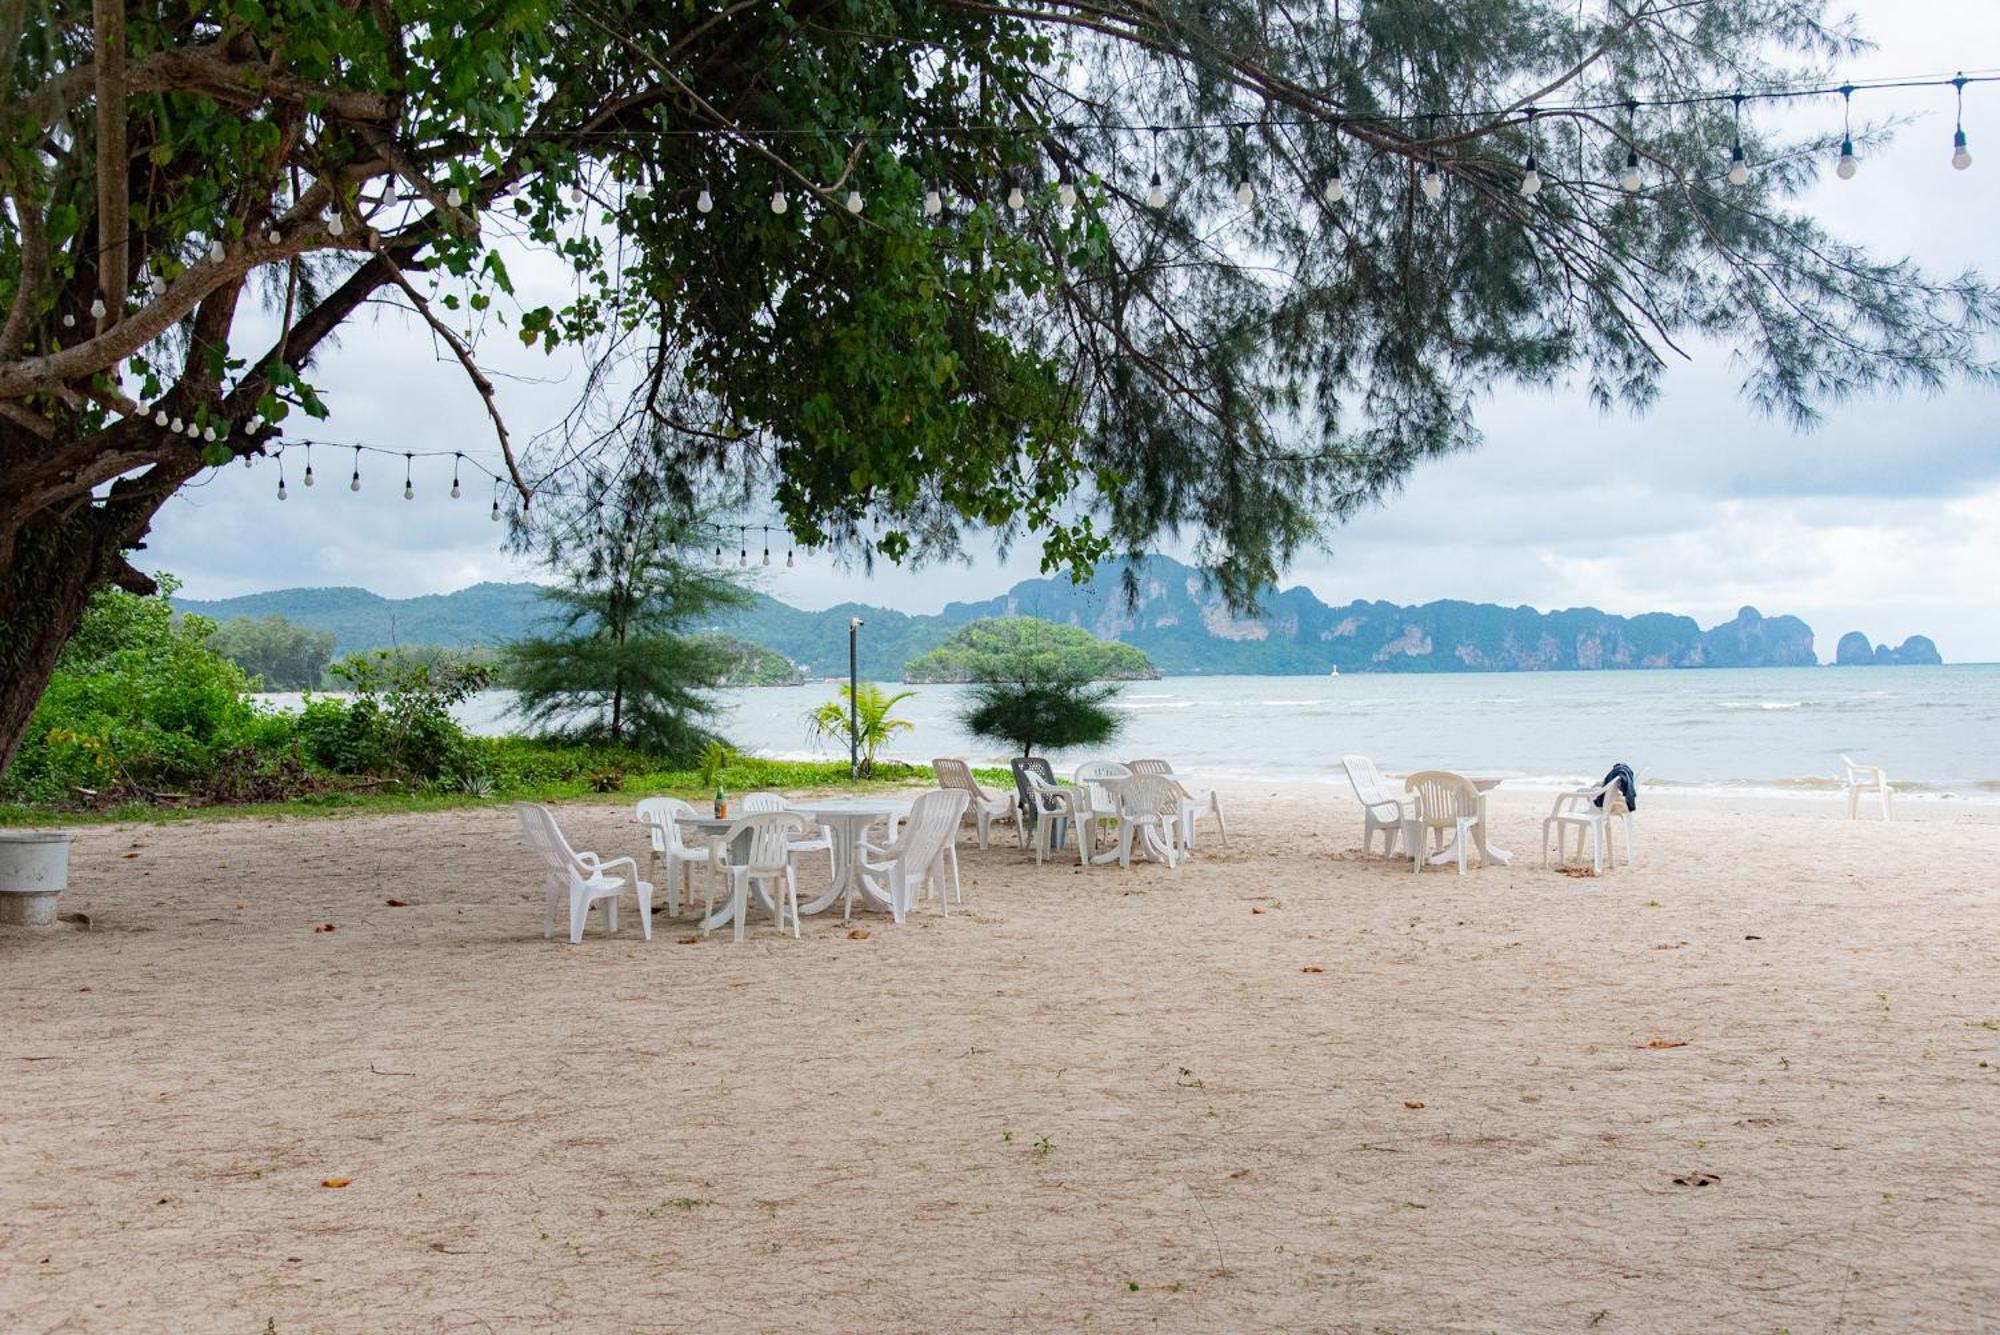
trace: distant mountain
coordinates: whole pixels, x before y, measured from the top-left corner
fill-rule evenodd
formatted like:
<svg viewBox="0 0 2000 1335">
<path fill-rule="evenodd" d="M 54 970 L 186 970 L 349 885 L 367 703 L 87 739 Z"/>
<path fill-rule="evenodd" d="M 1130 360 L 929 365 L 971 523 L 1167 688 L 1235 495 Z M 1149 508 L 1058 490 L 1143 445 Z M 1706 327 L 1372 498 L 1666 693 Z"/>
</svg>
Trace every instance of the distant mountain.
<svg viewBox="0 0 2000 1335">
<path fill-rule="evenodd" d="M 1626 617 L 1584 607 L 1550 612 L 1449 600 L 1413 606 L 1361 601 L 1334 608 L 1303 587 L 1268 591 L 1257 616 L 1234 616 L 1194 569 L 1169 558 L 1153 556 L 1136 567 L 1139 600 L 1128 607 L 1123 590 L 1124 566 L 1107 566 L 1082 585 L 1060 578 L 1025 580 L 997 598 L 950 604 L 937 615 L 912 615 L 854 602 L 807 612 L 763 595 L 713 628 L 778 651 L 816 677 L 846 675 L 848 620 L 863 617 L 859 639 L 862 675 L 883 681 L 900 678 L 904 665 L 974 620 L 1029 614 L 1141 648 L 1165 675 L 1501 671 L 1814 665 L 1813 631 L 1795 616 L 1764 617 L 1752 607 L 1706 631 L 1686 616 L 1656 613 Z M 543 615 L 539 585 L 488 583 L 450 594 L 391 601 L 358 589 L 288 590 L 212 602 L 179 601 L 181 608 L 217 618 L 278 612 L 297 624 L 336 633 L 339 653 L 398 644 L 493 645 L 525 634 Z"/>
<path fill-rule="evenodd" d="M 1837 645 L 1835 663 L 1840 666 L 1941 665 L 1943 661 L 1933 641 L 1922 635 L 1911 635 L 1899 646 L 1893 648 L 1886 644 L 1873 645 L 1865 633 L 1853 631 L 1842 636 Z"/>
</svg>

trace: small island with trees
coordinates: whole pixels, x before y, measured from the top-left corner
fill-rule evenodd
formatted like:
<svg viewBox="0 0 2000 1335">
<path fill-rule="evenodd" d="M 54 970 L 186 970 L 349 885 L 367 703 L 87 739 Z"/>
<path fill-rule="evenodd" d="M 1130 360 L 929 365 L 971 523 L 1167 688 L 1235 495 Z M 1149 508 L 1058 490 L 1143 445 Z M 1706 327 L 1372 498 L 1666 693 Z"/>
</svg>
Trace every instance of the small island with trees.
<svg viewBox="0 0 2000 1335">
<path fill-rule="evenodd" d="M 1142 650 L 1120 642 L 1100 640 L 1079 626 L 1060 624 L 1033 617 L 1017 616 L 979 620 L 964 627 L 936 648 L 906 663 L 903 680 L 910 684 L 960 684 L 1031 675 L 1051 675 L 1069 679 L 1100 681 L 1153 680 L 1162 675 Z"/>
</svg>

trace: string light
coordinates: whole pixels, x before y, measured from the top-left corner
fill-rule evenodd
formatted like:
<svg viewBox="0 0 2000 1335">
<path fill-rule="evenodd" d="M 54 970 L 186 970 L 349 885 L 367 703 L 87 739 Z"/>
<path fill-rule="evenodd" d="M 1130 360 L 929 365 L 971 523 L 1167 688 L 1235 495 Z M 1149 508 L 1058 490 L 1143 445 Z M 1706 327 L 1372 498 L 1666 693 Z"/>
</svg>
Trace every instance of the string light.
<svg viewBox="0 0 2000 1335">
<path fill-rule="evenodd" d="M 788 545 L 788 548 L 785 565 L 789 569 L 795 566 L 794 552 Z"/>
<path fill-rule="evenodd" d="M 1967 137 L 1963 127 L 1963 94 L 1966 78 L 1961 74 L 1952 80 L 1957 100 L 1954 137 L 1954 151 L 1950 162 L 1954 169 L 1965 172 L 1972 164 L 1972 157 L 1969 151 Z"/>
<path fill-rule="evenodd" d="M 776 215 L 783 215 L 788 211 L 789 203 L 786 193 L 781 186 L 774 190 L 770 198 L 769 205 L 772 213 Z"/>
<path fill-rule="evenodd" d="M 923 212 L 926 217 L 937 217 L 942 213 L 943 205 L 941 193 L 936 184 L 932 183 L 928 185 L 923 198 Z"/>
<path fill-rule="evenodd" d="M 497 476 L 493 480 L 493 496 L 490 517 L 492 522 L 497 523 L 501 520 L 500 493 L 500 481 Z"/>
<path fill-rule="evenodd" d="M 455 500 L 460 498 L 461 494 L 460 473 L 460 463 L 463 455 L 454 451 L 454 461 L 452 483 L 449 494 L 450 498 Z"/>
<path fill-rule="evenodd" d="M 1730 98 L 1730 114 L 1736 118 L 1736 142 L 1730 145 L 1730 185 L 1735 186 L 1748 186 L 1750 182 L 1750 164 L 1744 161 L 1744 96 L 1739 92 Z"/>
<path fill-rule="evenodd" d="M 154 421 L 157 426 L 164 427 L 168 425 L 168 414 L 163 410 L 157 410 L 154 415 Z"/>
<path fill-rule="evenodd" d="M 399 202 L 399 193 L 397 179 L 393 174 L 385 177 L 380 196 L 380 204 L 384 207 L 392 207 Z"/>
<path fill-rule="evenodd" d="M 695 205 L 697 212 L 704 215 L 708 214 L 714 209 L 714 202 L 711 192 L 704 186 L 698 194 Z"/>
<path fill-rule="evenodd" d="M 1156 126 L 1152 132 L 1152 145 L 1153 167 L 1145 203 L 1151 208 L 1158 209 L 1165 205 L 1166 198 L 1159 169 L 1159 130 Z"/>
<path fill-rule="evenodd" d="M 74 314 L 70 312 L 64 312 L 62 319 L 63 328 L 74 328 L 76 324 L 76 318 Z"/>
<path fill-rule="evenodd" d="M 93 319 L 103 319 L 107 313 L 107 308 L 102 298 L 98 297 L 93 299 L 90 309 L 90 313 Z"/>
<path fill-rule="evenodd" d="M 863 210 L 865 202 L 858 188 L 850 187 L 845 200 L 845 206 L 850 214 L 859 215 Z"/>
<path fill-rule="evenodd" d="M 282 240 L 282 236 L 278 229 L 274 227 L 266 230 L 266 239 L 268 243 L 274 246 L 280 244 Z"/>
<path fill-rule="evenodd" d="M 1630 142 L 1635 133 L 1634 122 L 1638 108 L 1637 101 L 1627 101 L 1626 106 L 1626 130 L 1628 145 L 1625 166 L 1619 177 L 1620 188 L 1627 194 L 1637 193 L 1642 187 L 1643 183 L 1636 146 Z"/>
<path fill-rule="evenodd" d="M 1063 176 L 1059 183 L 1057 195 L 1060 206 L 1066 209 L 1074 209 L 1077 202 L 1077 193 L 1074 185 L 1068 177 L 1066 167 Z"/>
<path fill-rule="evenodd" d="M 462 206 L 464 198 L 462 191 L 456 184 L 449 188 L 446 197 L 447 205 L 453 208 L 458 208 Z"/>
<path fill-rule="evenodd" d="M 1836 174 L 1840 179 L 1847 180 L 1854 177 L 1858 169 L 1851 134 L 1851 105 L 1852 85 L 1843 85 L 1839 90 L 1843 98 L 1844 132 Z"/>
<path fill-rule="evenodd" d="M 406 482 L 402 497 L 407 501 L 414 500 L 413 478 L 411 474 L 412 454 L 405 451 L 406 471 Z"/>
<path fill-rule="evenodd" d="M 304 445 L 306 461 L 302 479 L 303 485 L 309 488 L 313 486 L 315 480 L 311 462 L 310 443 Z"/>
<path fill-rule="evenodd" d="M 361 488 L 361 483 L 359 471 L 359 461 L 361 454 L 361 447 L 357 446 L 354 449 L 354 464 L 350 484 L 350 492 L 358 492 Z"/>
<path fill-rule="evenodd" d="M 764 529 L 764 545 L 762 563 L 765 567 L 771 566 L 771 556 L 769 535 L 770 531 L 767 525 Z"/>
<path fill-rule="evenodd" d="M 327 229 L 330 235 L 336 238 L 342 236 L 345 229 L 345 224 L 341 215 L 336 212 L 331 215 L 327 223 Z"/>
<path fill-rule="evenodd" d="M 225 259 L 225 249 L 222 241 L 218 238 L 210 240 L 208 250 L 208 257 L 212 262 L 219 263 Z"/>
<path fill-rule="evenodd" d="M 1522 196 L 1533 197 L 1541 191 L 1543 182 L 1537 168 L 1536 149 L 1539 145 L 1533 128 L 1538 110 L 1530 105 L 1525 111 L 1529 148 L 1526 159 L 1525 171 L 1519 186 Z"/>
<path fill-rule="evenodd" d="M 739 541 L 740 545 L 739 556 L 739 568 L 747 568 L 748 563 L 747 554 L 747 530 L 739 526 Z"/>
<path fill-rule="evenodd" d="M 184 425 L 183 420 L 177 416 L 172 419 L 169 429 L 172 433 L 177 435 L 182 433 Z"/>
<path fill-rule="evenodd" d="M 1420 180 L 1421 191 L 1427 200 L 1434 202 L 1440 199 L 1444 188 L 1443 178 L 1434 163 L 1426 162 L 1422 169 Z"/>
<path fill-rule="evenodd" d="M 287 499 L 287 492 L 282 461 L 282 452 L 275 458 L 278 470 L 278 483 L 276 491 L 276 499 L 281 502 Z M 246 454 L 245 458 L 247 467 L 250 458 Z"/>
</svg>

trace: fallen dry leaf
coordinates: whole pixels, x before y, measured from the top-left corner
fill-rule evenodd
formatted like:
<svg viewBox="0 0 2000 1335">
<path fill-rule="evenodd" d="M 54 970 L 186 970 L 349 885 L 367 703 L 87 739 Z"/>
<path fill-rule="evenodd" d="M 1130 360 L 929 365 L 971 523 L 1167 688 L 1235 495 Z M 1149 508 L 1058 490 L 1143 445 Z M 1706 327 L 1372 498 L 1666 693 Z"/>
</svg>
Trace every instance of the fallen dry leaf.
<svg viewBox="0 0 2000 1335">
<path fill-rule="evenodd" d="M 234 909 L 238 911 L 244 911 L 247 905 L 243 902 L 239 901 L 234 903 Z"/>
<path fill-rule="evenodd" d="M 1643 1046 L 1647 1049 L 1657 1050 L 1677 1048 L 1688 1045 L 1686 1040 L 1669 1040 L 1655 1038 Z"/>
<path fill-rule="evenodd" d="M 336 931 L 336 924 L 329 922 L 316 925 L 312 928 L 315 933 L 330 933 Z"/>
<path fill-rule="evenodd" d="M 338 1189 L 347 1187 L 352 1179 L 341 1177 L 333 1177 L 331 1178 L 323 1179 L 320 1185 L 324 1188 Z"/>
<path fill-rule="evenodd" d="M 1679 942 L 1654 945 L 1653 949 L 1657 951 L 1672 950 L 1684 947 L 1687 943 L 1684 940 Z"/>
<path fill-rule="evenodd" d="M 222 861 L 219 861 L 217 865 L 219 869 L 226 869 L 229 867 L 229 863 L 226 859 Z"/>
<path fill-rule="evenodd" d="M 1264 907 L 1252 905 L 1250 911 L 1253 914 L 1264 914 L 1266 911 Z"/>
<path fill-rule="evenodd" d="M 1308 965 L 1302 967 L 1301 972 L 1308 974 L 1318 974 L 1323 973 L 1323 969 L 1319 966 Z"/>
<path fill-rule="evenodd" d="M 1403 1106 L 1409 1110 L 1420 1110 L 1426 1107 L 1425 1103 L 1421 1101 L 1417 1101 L 1403 1100 Z"/>
<path fill-rule="evenodd" d="M 408 902 L 394 898 L 390 898 L 385 900 L 386 905 L 390 907 L 405 907 L 409 906 Z"/>
<path fill-rule="evenodd" d="M 122 856 L 126 859 L 134 859 L 138 857 L 140 853 L 134 851 L 123 854 Z"/>
<path fill-rule="evenodd" d="M 1720 1181 L 1719 1175 L 1707 1172 L 1696 1172 L 1674 1176 L 1673 1182 L 1678 1185 L 1697 1187 L 1704 1187 Z"/>
<path fill-rule="evenodd" d="M 871 934 L 869 930 L 864 928 L 856 928 L 851 930 L 847 934 L 847 938 L 851 940 L 862 940 L 869 939 Z"/>
</svg>

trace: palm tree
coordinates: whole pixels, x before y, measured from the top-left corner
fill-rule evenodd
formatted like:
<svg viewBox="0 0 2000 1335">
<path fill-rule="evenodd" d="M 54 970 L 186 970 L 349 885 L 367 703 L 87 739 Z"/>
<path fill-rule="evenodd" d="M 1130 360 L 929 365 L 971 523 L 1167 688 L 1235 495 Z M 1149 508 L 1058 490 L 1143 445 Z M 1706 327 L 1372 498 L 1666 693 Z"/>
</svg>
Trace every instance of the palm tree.
<svg viewBox="0 0 2000 1335">
<path fill-rule="evenodd" d="M 809 712 L 805 719 L 810 734 L 817 740 L 851 744 L 857 723 L 860 756 L 859 769 L 862 776 L 872 775 L 877 750 L 896 734 L 914 728 L 910 720 L 891 717 L 890 712 L 897 704 L 914 696 L 916 691 L 903 691 L 890 696 L 876 683 L 862 683 L 854 693 L 847 685 L 840 686 L 838 697 Z"/>
</svg>

